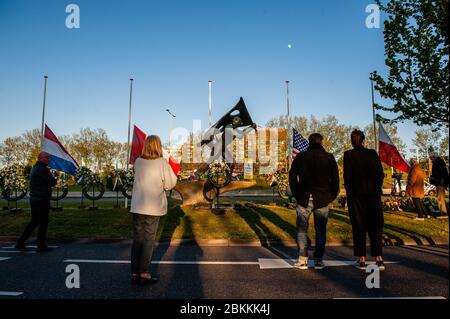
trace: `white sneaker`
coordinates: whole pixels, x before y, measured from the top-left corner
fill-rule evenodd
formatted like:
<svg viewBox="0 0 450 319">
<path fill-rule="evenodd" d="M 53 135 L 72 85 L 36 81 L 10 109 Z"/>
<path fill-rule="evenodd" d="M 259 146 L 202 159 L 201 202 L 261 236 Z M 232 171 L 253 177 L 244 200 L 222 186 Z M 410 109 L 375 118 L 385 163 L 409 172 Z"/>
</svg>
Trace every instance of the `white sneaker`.
<svg viewBox="0 0 450 319">
<path fill-rule="evenodd" d="M 295 268 L 297 268 L 303 270 L 307 270 L 308 268 L 308 258 L 304 258 L 300 257 L 297 262 L 292 266 Z"/>
</svg>

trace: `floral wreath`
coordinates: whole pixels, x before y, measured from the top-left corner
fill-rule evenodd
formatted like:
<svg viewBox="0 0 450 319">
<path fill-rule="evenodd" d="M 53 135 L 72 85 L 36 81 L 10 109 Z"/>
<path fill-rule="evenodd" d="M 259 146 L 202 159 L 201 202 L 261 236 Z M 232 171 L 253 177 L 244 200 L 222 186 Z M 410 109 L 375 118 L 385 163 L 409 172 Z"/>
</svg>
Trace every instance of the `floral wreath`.
<svg viewBox="0 0 450 319">
<path fill-rule="evenodd" d="M 130 191 L 133 185 L 134 181 L 134 176 L 135 172 L 133 167 L 131 168 L 130 168 L 126 171 L 124 173 L 122 191 L 122 193 L 126 198 L 131 199 L 131 193 Z"/>
<path fill-rule="evenodd" d="M 108 188 L 113 191 L 120 191 L 122 187 L 124 184 L 125 174 L 125 170 L 121 169 L 112 168 L 108 173 L 107 178 L 106 176 Z"/>
<path fill-rule="evenodd" d="M 101 182 L 99 175 L 91 171 L 89 168 L 85 167 L 81 167 L 77 169 L 75 178 L 76 178 L 78 184 L 85 186 L 85 185 L 89 185 L 100 184 Z"/>
<path fill-rule="evenodd" d="M 13 193 L 17 191 L 21 193 L 25 193 L 23 196 L 25 196 L 27 190 L 27 182 L 24 175 L 24 166 L 18 164 L 14 164 L 4 168 L 0 170 L 0 188 L 2 189 L 2 193 L 5 198 L 9 197 L 10 199 Z"/>
<path fill-rule="evenodd" d="M 208 179 L 211 184 L 216 187 L 219 188 L 223 187 L 227 185 L 231 182 L 231 172 L 230 168 L 225 162 L 216 160 L 209 165 L 209 169 L 207 175 L 208 175 Z M 219 177 L 223 177 L 223 181 L 219 183 Z"/>
<path fill-rule="evenodd" d="M 62 172 L 60 172 L 52 169 L 50 170 L 52 174 L 56 179 L 56 185 L 53 187 L 63 189 L 68 187 L 68 179 L 66 174 Z"/>
</svg>

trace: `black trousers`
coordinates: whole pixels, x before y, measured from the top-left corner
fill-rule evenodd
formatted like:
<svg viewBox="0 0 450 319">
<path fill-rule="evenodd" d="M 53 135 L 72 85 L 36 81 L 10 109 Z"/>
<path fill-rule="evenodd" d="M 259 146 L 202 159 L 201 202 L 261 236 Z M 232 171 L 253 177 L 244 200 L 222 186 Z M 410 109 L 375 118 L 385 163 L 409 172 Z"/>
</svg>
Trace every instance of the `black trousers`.
<svg viewBox="0 0 450 319">
<path fill-rule="evenodd" d="M 371 248 L 371 256 L 382 256 L 382 247 L 383 245 L 382 238 L 384 219 L 381 200 L 381 196 L 377 195 L 353 195 L 348 197 L 348 205 L 349 213 L 352 225 L 353 236 L 354 254 L 356 256 L 366 256 L 366 235 L 368 232 Z"/>
<path fill-rule="evenodd" d="M 46 236 L 49 220 L 50 200 L 30 200 L 31 214 L 32 219 L 30 223 L 26 227 L 21 237 L 19 238 L 18 243 L 20 245 L 24 245 L 36 228 L 38 227 L 37 238 L 37 247 L 46 247 Z"/>
<path fill-rule="evenodd" d="M 414 204 L 416 208 L 418 215 L 419 218 L 423 218 L 428 215 L 427 211 L 421 199 L 419 198 L 412 198 Z"/>
</svg>

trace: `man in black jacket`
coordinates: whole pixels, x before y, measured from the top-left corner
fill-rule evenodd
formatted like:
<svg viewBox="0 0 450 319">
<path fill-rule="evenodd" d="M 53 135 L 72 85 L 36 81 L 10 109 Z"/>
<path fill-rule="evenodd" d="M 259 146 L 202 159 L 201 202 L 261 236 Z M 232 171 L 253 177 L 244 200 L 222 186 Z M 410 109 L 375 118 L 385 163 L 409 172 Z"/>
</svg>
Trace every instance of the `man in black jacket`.
<svg viewBox="0 0 450 319">
<path fill-rule="evenodd" d="M 449 175 L 445 161 L 441 158 L 440 158 L 436 152 L 432 152 L 430 155 L 430 160 L 431 158 L 433 164 L 432 167 L 432 173 L 430 179 L 431 184 L 436 185 L 438 204 L 441 218 L 447 218 L 448 215 L 445 198 L 445 191 L 449 184 Z"/>
<path fill-rule="evenodd" d="M 307 231 L 311 212 L 314 211 L 314 221 L 316 236 L 316 248 L 314 254 L 315 263 L 314 264 L 314 269 L 323 269 L 324 265 L 322 259 L 324 254 L 326 241 L 326 227 L 328 219 L 329 205 L 337 196 L 339 191 L 339 177 L 337 164 L 333 155 L 325 151 L 322 145 L 323 141 L 323 137 L 319 134 L 315 133 L 309 137 L 309 147 L 307 151 L 297 155 L 293 161 L 289 176 L 289 184 L 293 195 L 297 201 L 297 228 L 298 226 L 297 240 L 299 255 L 298 261 L 294 266 L 300 269 L 308 269 L 308 263 Z M 312 201 L 309 200 L 312 195 Z"/>
<path fill-rule="evenodd" d="M 351 134 L 351 141 L 354 149 L 344 152 L 344 180 L 353 235 L 354 255 L 359 257 L 357 267 L 361 269 L 366 269 L 366 234 L 369 234 L 372 256 L 376 257 L 376 263 L 380 270 L 384 270 L 384 264 L 382 256 L 382 237 L 384 222 L 381 199 L 384 174 L 381 162 L 379 157 L 375 150 L 365 148 L 363 144 L 365 139 L 364 133 L 359 130 L 354 130 Z"/>
<path fill-rule="evenodd" d="M 31 170 L 30 179 L 30 203 L 32 219 L 25 229 L 22 235 L 19 239 L 15 247 L 21 251 L 26 251 L 28 250 L 25 244 L 26 240 L 30 237 L 34 230 L 38 227 L 37 240 L 38 251 L 42 252 L 50 250 L 46 244 L 46 234 L 49 221 L 50 201 L 52 191 L 52 187 L 56 185 L 56 180 L 51 173 L 48 167 L 47 167 L 50 161 L 50 155 L 45 152 L 41 152 L 38 157 L 38 160 Z"/>
</svg>

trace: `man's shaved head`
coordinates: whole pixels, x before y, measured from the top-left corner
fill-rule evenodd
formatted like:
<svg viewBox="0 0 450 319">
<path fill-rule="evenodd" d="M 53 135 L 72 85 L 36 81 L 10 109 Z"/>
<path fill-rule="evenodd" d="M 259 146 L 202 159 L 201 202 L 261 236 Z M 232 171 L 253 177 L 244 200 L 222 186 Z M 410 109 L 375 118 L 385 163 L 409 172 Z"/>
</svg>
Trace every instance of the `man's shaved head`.
<svg viewBox="0 0 450 319">
<path fill-rule="evenodd" d="M 50 154 L 49 154 L 46 152 L 40 152 L 38 156 L 38 161 L 46 165 L 48 165 L 50 161 Z"/>
</svg>

